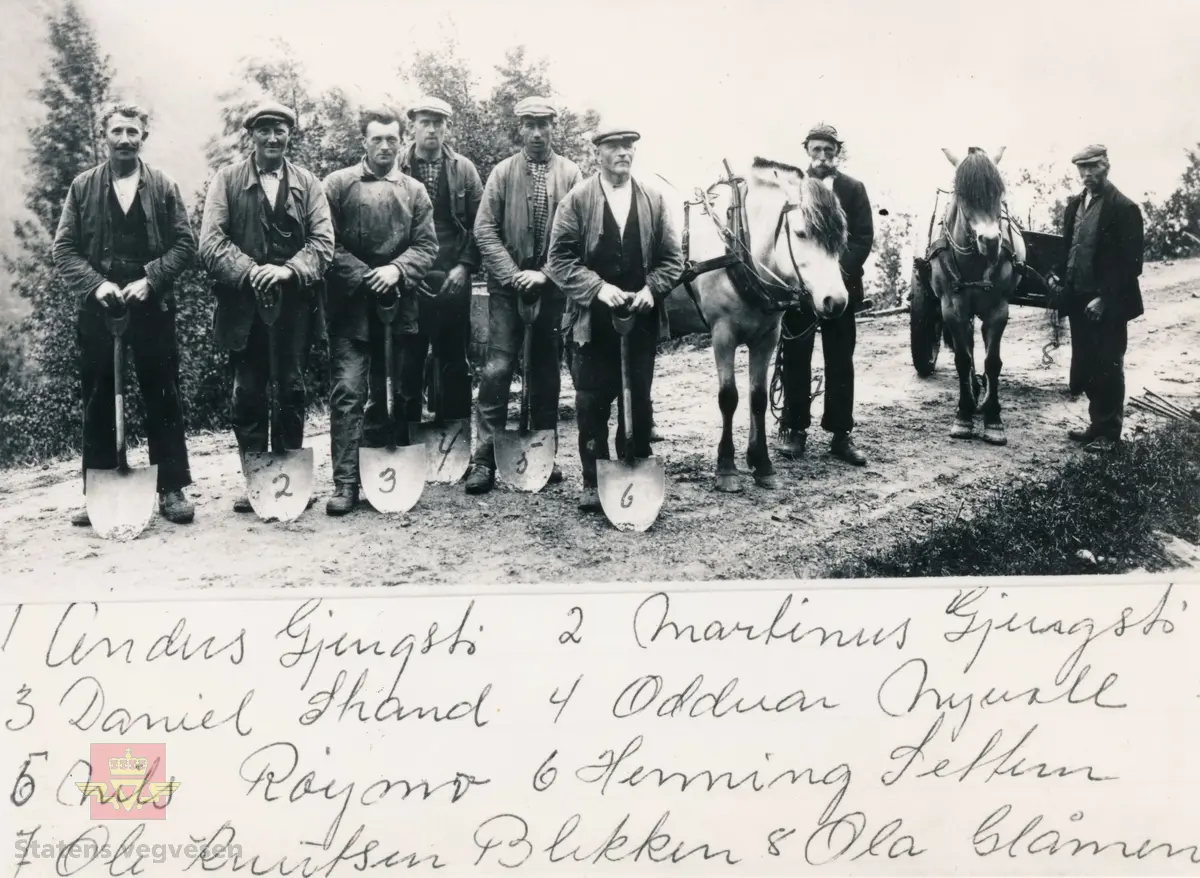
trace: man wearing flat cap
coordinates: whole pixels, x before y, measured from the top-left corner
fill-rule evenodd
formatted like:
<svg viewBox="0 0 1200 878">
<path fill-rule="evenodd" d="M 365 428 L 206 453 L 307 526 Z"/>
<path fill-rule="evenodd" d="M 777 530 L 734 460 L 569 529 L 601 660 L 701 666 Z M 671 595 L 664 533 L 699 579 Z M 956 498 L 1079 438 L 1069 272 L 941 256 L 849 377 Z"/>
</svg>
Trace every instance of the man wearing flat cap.
<svg viewBox="0 0 1200 878">
<path fill-rule="evenodd" d="M 332 172 L 324 181 L 336 235 L 335 253 L 327 278 L 327 318 L 330 341 L 330 419 L 331 455 L 335 491 L 326 504 L 326 513 L 339 516 L 350 512 L 359 502 L 359 448 L 408 444 L 407 419 L 399 416 L 394 427 L 400 438 L 390 435 L 387 421 L 385 332 L 402 340 L 393 359 L 403 363 L 407 346 L 418 331 L 418 290 L 439 252 L 431 200 L 423 184 L 399 171 L 397 161 L 401 148 L 402 122 L 389 107 L 367 108 L 359 117 L 365 155 L 358 164 Z M 378 318 L 375 304 L 399 296 L 398 313 L 390 328 Z M 401 402 L 393 410 L 403 413 L 406 401 L 401 387 Z"/>
<path fill-rule="evenodd" d="M 137 105 L 118 103 L 106 107 L 100 119 L 108 154 L 105 161 L 75 177 L 67 191 L 52 250 L 56 274 L 76 299 L 80 374 L 83 393 L 83 432 L 82 469 L 116 468 L 113 337 L 106 324 L 105 314 L 128 311 L 129 323 L 124 337 L 130 344 L 145 410 L 150 463 L 156 465 L 160 513 L 174 524 L 191 522 L 195 508 L 182 491 L 191 481 L 180 389 L 174 286 L 181 274 L 193 264 L 197 246 L 178 184 L 139 156 L 148 134 L 149 115 Z M 72 516 L 73 525 L 91 525 L 86 507 Z"/>
<path fill-rule="evenodd" d="M 1084 445 L 1087 451 L 1102 452 L 1111 449 L 1121 438 L 1125 398 L 1124 359 L 1127 347 L 1127 323 L 1145 313 L 1138 279 L 1142 273 L 1144 222 L 1139 206 L 1119 191 L 1108 179 L 1110 164 L 1105 146 L 1092 144 L 1071 157 L 1085 189 L 1068 201 L 1064 214 L 1064 237 L 1068 244 L 1067 254 L 1051 282 L 1057 289 L 1069 320 L 1072 349 L 1071 384 L 1087 393 L 1090 423 L 1086 429 L 1069 431 L 1069 438 Z"/>
<path fill-rule="evenodd" d="M 439 370 L 438 383 L 443 399 L 430 401 L 431 407 L 438 406 L 437 416 L 445 420 L 469 419 L 471 407 L 471 382 L 469 360 L 471 281 L 481 264 L 473 230 L 483 188 L 477 168 L 472 161 L 445 143 L 453 113 L 448 103 L 436 97 L 423 97 L 407 110 L 413 142 L 401 156 L 399 165 L 401 172 L 423 183 L 433 204 L 433 220 L 440 249 L 419 295 L 418 333 L 406 342 L 401 384 L 407 403 L 407 420 L 421 421 L 426 355 L 431 351 Z"/>
<path fill-rule="evenodd" d="M 272 452 L 302 449 L 306 404 L 304 373 L 314 334 L 320 332 L 320 284 L 333 256 L 335 242 L 328 202 L 317 177 L 284 157 L 296 121 L 291 109 L 270 100 L 253 108 L 243 120 L 254 148 L 244 160 L 218 170 L 207 191 L 199 245 L 199 259 L 212 278 L 215 299 L 214 338 L 217 346 L 230 352 L 233 370 L 232 421 L 241 454 L 268 451 L 269 413 L 267 394 L 269 375 L 267 327 L 258 313 L 258 303 L 281 295 L 283 308 L 276 323 L 281 435 L 272 437 Z M 249 500 L 243 495 L 234 502 L 235 512 L 250 512 Z"/>
<path fill-rule="evenodd" d="M 608 424 L 613 402 L 622 394 L 620 337 L 612 321 L 613 312 L 635 314 L 635 325 L 628 334 L 632 412 L 619 410 L 615 452 L 621 457 L 628 441 L 635 459 L 651 456 L 650 389 L 658 338 L 666 319 L 664 300 L 678 282 L 683 270 L 681 243 L 666 201 L 659 192 L 646 188 L 631 175 L 638 132 L 630 128 L 603 127 L 592 137 L 599 155 L 599 172 L 576 185 L 563 199 L 553 223 L 546 273 L 567 295 L 563 329 L 573 347 L 571 359 L 583 480 L 579 508 L 587 512 L 602 510 L 597 489 L 596 460 L 609 459 Z"/>
<path fill-rule="evenodd" d="M 810 161 L 809 174 L 832 190 L 847 215 L 848 243 L 839 261 L 850 304 L 841 316 L 819 322 L 824 364 L 824 412 L 820 426 L 832 435 L 829 453 L 851 464 L 862 467 L 868 461 L 853 441 L 854 368 L 853 357 L 856 340 L 855 310 L 864 302 L 863 266 L 870 253 L 874 235 L 872 211 L 865 185 L 841 171 L 838 165 L 843 145 L 834 126 L 822 123 L 811 128 L 803 142 Z M 816 332 L 805 332 L 811 327 L 812 313 L 794 309 L 784 314 L 782 336 L 784 405 L 780 423 L 780 444 L 776 450 L 782 457 L 795 459 L 804 453 L 811 416 L 811 368 Z"/>
<path fill-rule="evenodd" d="M 557 110 L 547 99 L 535 96 L 520 100 L 514 108 L 522 150 L 497 164 L 489 176 L 475 226 L 475 235 L 488 275 L 489 324 L 487 353 L 476 408 L 477 443 L 473 455 L 473 467 L 466 486 L 467 493 L 483 493 L 493 488 L 495 468 L 494 435 L 505 428 L 514 364 L 522 347 L 524 328 L 518 309 L 518 296 L 529 302 L 540 301 L 539 311 L 532 325 L 532 367 L 526 379 L 530 382 L 530 425 L 533 430 L 557 430 L 560 387 L 561 325 L 565 302 L 563 293 L 547 276 L 545 269 L 552 224 L 560 202 L 583 177 L 576 163 L 554 151 L 553 142 Z M 550 481 L 562 481 L 561 469 L 556 463 Z"/>
</svg>

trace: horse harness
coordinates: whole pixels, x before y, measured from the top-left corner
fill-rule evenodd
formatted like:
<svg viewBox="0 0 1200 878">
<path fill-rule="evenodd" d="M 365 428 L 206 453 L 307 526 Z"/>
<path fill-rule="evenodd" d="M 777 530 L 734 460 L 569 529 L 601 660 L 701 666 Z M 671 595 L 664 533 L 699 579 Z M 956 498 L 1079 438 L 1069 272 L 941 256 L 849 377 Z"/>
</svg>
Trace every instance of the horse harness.
<svg viewBox="0 0 1200 878">
<path fill-rule="evenodd" d="M 960 247 L 953 239 L 953 230 L 945 230 L 946 224 L 943 218 L 943 233 L 936 240 L 932 241 L 926 258 L 920 267 L 927 270 L 937 256 L 948 248 L 956 255 L 971 255 L 975 250 L 970 247 Z M 989 293 L 994 283 L 990 280 L 964 281 L 953 256 L 943 263 L 955 291 L 960 293 L 973 288 Z M 1002 240 L 1001 246 L 1013 260 L 1013 265 L 1019 274 L 1024 267 L 1017 263 L 1011 245 Z M 1007 204 L 1003 204 L 1003 218 L 1007 222 L 1010 242 L 1013 235 L 1012 219 Z M 931 215 L 929 232 L 931 239 L 937 216 L 938 199 L 935 199 L 934 209 Z M 945 190 L 938 188 L 938 195 L 954 195 L 953 190 Z M 964 214 L 963 219 L 969 232 L 971 228 L 970 220 Z"/>
<path fill-rule="evenodd" d="M 755 261 L 750 245 L 750 236 L 745 209 L 746 182 L 743 178 L 734 176 L 726 160 L 727 178 L 718 181 L 706 190 L 696 189 L 696 200 L 684 201 L 684 221 L 681 239 L 684 269 L 679 281 L 687 293 L 706 328 L 711 329 L 700 307 L 698 296 L 692 284 L 700 275 L 724 269 L 738 294 L 767 313 L 784 312 L 808 307 L 811 295 L 801 276 L 792 247 L 791 214 L 800 204 L 786 203 L 780 212 L 772 240 L 777 243 L 781 234 L 786 234 L 789 255 L 797 280 L 797 286 L 792 288 L 765 266 Z M 720 256 L 697 262 L 690 259 L 690 207 L 698 204 L 712 220 L 726 247 L 726 252 Z M 731 191 L 731 202 L 724 224 L 718 217 L 713 204 L 714 189 L 727 184 Z M 819 320 L 814 312 L 812 325 L 803 332 L 786 339 L 801 338 L 816 330 Z"/>
</svg>

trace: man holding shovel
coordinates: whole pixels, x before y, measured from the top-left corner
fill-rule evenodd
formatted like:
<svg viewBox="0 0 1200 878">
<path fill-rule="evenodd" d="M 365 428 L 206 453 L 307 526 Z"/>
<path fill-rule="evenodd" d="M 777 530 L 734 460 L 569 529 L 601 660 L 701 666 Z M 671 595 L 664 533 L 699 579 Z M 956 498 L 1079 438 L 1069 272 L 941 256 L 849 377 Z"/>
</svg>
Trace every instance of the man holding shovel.
<svg viewBox="0 0 1200 878">
<path fill-rule="evenodd" d="M 191 522 L 195 508 L 181 490 L 191 482 L 179 388 L 179 355 L 176 336 L 174 282 L 193 262 L 197 246 L 177 183 L 139 158 L 140 149 L 148 136 L 148 113 L 133 104 L 118 104 L 108 107 L 101 120 L 108 152 L 107 161 L 75 177 L 68 191 L 53 244 L 53 259 L 58 276 L 78 301 L 77 335 L 83 396 L 83 470 L 117 467 L 113 339 L 104 315 L 129 310 L 129 323 L 123 337 L 129 342 L 145 408 L 150 463 L 156 466 L 160 513 L 173 524 Z M 74 514 L 72 523 L 81 527 L 91 524 L 86 508 Z"/>
<path fill-rule="evenodd" d="M 563 329 L 570 334 L 583 488 L 578 508 L 585 511 L 601 511 L 596 460 L 609 460 L 608 423 L 613 401 L 622 393 L 621 338 L 612 317 L 631 313 L 636 317 L 628 336 L 631 412 L 619 411 L 616 451 L 623 458 L 627 441 L 633 441 L 632 458 L 650 458 L 650 388 L 657 343 L 665 315 L 664 301 L 683 272 L 681 242 L 662 194 L 645 188 L 632 177 L 632 165 L 639 133 L 628 128 L 604 127 L 592 137 L 599 156 L 600 172 L 575 186 L 562 202 L 553 225 L 546 273 L 566 294 L 567 306 Z"/>
<path fill-rule="evenodd" d="M 431 400 L 439 422 L 470 421 L 471 383 L 469 356 L 472 275 L 480 269 L 480 255 L 472 233 L 484 186 L 474 162 L 445 144 L 453 109 L 442 99 L 426 96 L 407 110 L 413 141 L 400 158 L 400 171 L 422 183 L 433 205 L 433 221 L 437 242 L 436 255 L 424 293 L 417 300 L 419 314 L 416 334 L 407 342 L 401 381 L 407 409 L 407 421 L 420 423 L 427 351 L 431 352 L 437 369 L 436 383 L 441 399 Z M 469 442 L 469 429 L 464 439 Z"/>
<path fill-rule="evenodd" d="M 333 262 L 327 278 L 331 387 L 330 409 L 332 458 L 335 492 L 325 506 L 329 515 L 344 515 L 359 503 L 359 448 L 361 440 L 380 447 L 387 446 L 386 428 L 385 331 L 408 336 L 407 346 L 419 329 L 417 291 L 440 249 L 434 225 L 434 207 L 424 185 L 401 172 L 397 165 L 402 133 L 399 116 L 385 107 L 364 111 L 360 123 L 365 156 L 360 163 L 331 173 L 323 182 L 332 214 L 336 240 Z M 375 305 L 396 294 L 400 305 L 390 327 L 384 326 Z M 406 429 L 407 422 L 398 406 L 399 422 Z M 419 403 L 420 385 L 414 389 Z M 364 415 L 369 424 L 364 432 Z"/>
<path fill-rule="evenodd" d="M 230 351 L 233 370 L 232 421 L 241 454 L 267 452 L 269 408 L 267 394 L 270 372 L 268 328 L 259 311 L 260 302 L 281 295 L 282 307 L 275 323 L 279 397 L 277 451 L 302 449 L 306 405 L 305 368 L 320 314 L 318 288 L 334 254 L 334 233 L 327 199 L 316 175 L 284 158 L 296 119 L 291 110 L 271 100 L 253 108 L 242 121 L 253 142 L 252 155 L 217 172 L 207 190 L 199 247 L 200 260 L 215 282 L 214 340 L 217 346 Z M 236 512 L 249 512 L 253 507 L 245 495 L 234 502 Z"/>
<path fill-rule="evenodd" d="M 487 355 L 480 384 L 476 413 L 477 440 L 471 473 L 466 484 L 466 493 L 479 494 L 492 490 L 495 480 L 495 434 L 505 428 L 510 390 L 517 353 L 521 348 L 525 329 L 517 300 L 540 304 L 536 319 L 531 323 L 533 367 L 523 380 L 529 383 L 530 421 L 533 431 L 556 431 L 560 388 L 561 323 L 565 303 L 564 294 L 544 272 L 552 224 L 560 202 L 583 177 L 576 163 L 554 152 L 553 139 L 558 110 L 547 100 L 536 96 L 519 100 L 514 109 L 523 150 L 499 163 L 489 176 L 475 226 L 475 235 L 488 275 L 489 322 Z M 555 463 L 549 481 L 562 481 L 561 469 Z"/>
</svg>

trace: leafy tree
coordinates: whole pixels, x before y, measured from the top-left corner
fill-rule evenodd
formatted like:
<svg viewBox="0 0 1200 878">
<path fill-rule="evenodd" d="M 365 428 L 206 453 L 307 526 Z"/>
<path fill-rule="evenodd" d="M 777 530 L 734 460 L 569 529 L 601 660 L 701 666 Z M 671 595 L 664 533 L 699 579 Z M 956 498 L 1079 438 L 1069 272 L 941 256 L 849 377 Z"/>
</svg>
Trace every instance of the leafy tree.
<svg viewBox="0 0 1200 878">
<path fill-rule="evenodd" d="M 106 158 L 99 116 L 103 105 L 109 101 L 114 72 L 108 56 L 102 54 L 91 27 L 72 0 L 67 0 L 59 11 L 47 14 L 47 28 L 50 58 L 35 95 L 46 111 L 43 120 L 29 130 L 29 181 L 25 201 L 33 217 L 13 224 L 18 253 L 5 261 L 17 293 L 30 302 L 30 312 L 17 326 L 4 329 L 7 336 L 0 345 L 0 356 L 4 361 L 0 383 L 0 461 L 58 453 L 66 449 L 78 432 L 80 414 L 75 337 L 77 301 L 54 275 L 50 250 L 62 206 L 73 177 Z"/>
<path fill-rule="evenodd" d="M 1181 177 L 1181 185 L 1161 204 L 1156 205 L 1147 199 L 1142 205 L 1145 221 L 1146 247 L 1146 258 L 1154 260 L 1200 255 L 1200 143 L 1195 148 L 1187 150 L 1188 164 Z"/>
<path fill-rule="evenodd" d="M 874 259 L 874 276 L 870 284 L 875 309 L 892 307 L 902 302 L 908 294 L 909 278 L 911 263 L 905 261 L 904 254 L 912 229 L 912 216 L 906 213 L 894 213 L 878 221 L 872 248 Z"/>
<path fill-rule="evenodd" d="M 446 142 L 474 162 L 484 182 L 497 163 L 519 150 L 518 127 L 512 113 L 516 103 L 528 96 L 539 95 L 554 101 L 560 109 L 554 147 L 558 153 L 576 161 L 585 175 L 595 169 L 594 155 L 587 136 L 599 123 L 599 115 L 590 109 L 580 113 L 563 106 L 551 84 L 546 59 L 531 61 L 523 45 L 507 50 L 504 62 L 494 68 L 499 79 L 488 97 L 482 97 L 479 81 L 453 39 L 447 39 L 434 49 L 416 52 L 409 63 L 401 68 L 400 75 L 423 93 L 438 96 L 450 104 L 456 114 Z"/>
<path fill-rule="evenodd" d="M 1062 234 L 1066 203 L 1071 194 L 1080 187 L 1076 176 L 1060 168 L 1056 162 L 1039 164 L 1035 169 L 1021 168 L 1017 171 L 1016 182 L 1011 184 L 1010 206 L 1019 214 L 1018 201 L 1025 210 L 1025 215 L 1014 215 L 1014 220 L 1029 231 L 1042 231 L 1052 234 Z"/>
</svg>

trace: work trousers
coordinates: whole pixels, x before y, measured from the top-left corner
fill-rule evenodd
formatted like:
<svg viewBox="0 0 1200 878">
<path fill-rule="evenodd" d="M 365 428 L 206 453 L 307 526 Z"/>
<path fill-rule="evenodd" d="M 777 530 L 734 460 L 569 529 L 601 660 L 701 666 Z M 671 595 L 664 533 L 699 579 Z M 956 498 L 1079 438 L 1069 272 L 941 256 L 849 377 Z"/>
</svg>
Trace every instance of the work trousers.
<svg viewBox="0 0 1200 878">
<path fill-rule="evenodd" d="M 150 464 L 157 466 L 157 490 L 162 492 L 182 489 L 192 483 L 184 427 L 184 416 L 179 387 L 179 356 L 175 328 L 175 306 L 170 304 L 165 312 L 157 303 L 130 304 L 131 317 L 122 339 L 132 354 L 134 370 L 145 409 L 144 421 Z M 114 351 L 114 338 L 104 322 L 102 306 L 90 299 L 78 315 L 77 338 L 83 399 L 83 442 L 82 469 L 113 469 L 117 468 Z M 126 407 L 126 424 L 130 418 Z"/>
<path fill-rule="evenodd" d="M 517 294 L 506 291 L 490 291 L 488 343 L 486 361 L 482 372 L 476 408 L 476 444 L 473 456 L 474 464 L 495 469 L 494 435 L 506 427 L 513 372 L 523 349 L 524 325 L 519 314 Z M 532 325 L 532 366 L 522 380 L 529 382 L 530 405 L 529 416 L 531 430 L 557 430 L 560 389 L 561 324 L 566 300 L 557 296 L 542 298 L 539 315 Z"/>
<path fill-rule="evenodd" d="M 614 400 L 622 401 L 622 384 L 620 336 L 612 324 L 611 309 L 597 301 L 591 307 L 591 340 L 585 344 L 573 344 L 571 360 L 572 377 L 576 392 L 576 412 L 579 437 L 579 450 L 585 487 L 596 487 L 596 460 L 609 460 L 608 425 Z M 657 347 L 659 320 L 656 310 L 638 316 L 629 334 L 629 377 L 633 423 L 633 429 L 627 433 L 627 414 L 619 401 L 615 450 L 619 459 L 625 455 L 627 435 L 631 435 L 634 458 L 645 458 L 651 456 L 651 386 Z"/>
<path fill-rule="evenodd" d="M 824 430 L 835 433 L 849 433 L 853 430 L 854 378 L 853 356 L 856 340 L 856 323 L 853 308 L 849 308 L 838 318 L 819 321 L 824 363 L 824 410 L 821 425 Z M 784 362 L 783 379 L 785 403 L 780 426 L 786 430 L 806 431 L 811 424 L 812 364 L 816 332 L 811 332 L 802 338 L 786 339 L 804 332 L 811 324 L 812 314 L 802 310 L 792 310 L 783 315 L 783 346 Z"/>
<path fill-rule="evenodd" d="M 1068 311 L 1072 348 L 1072 383 L 1084 391 L 1088 397 L 1091 428 L 1095 433 L 1117 439 L 1121 436 L 1125 399 L 1124 359 L 1127 349 L 1128 335 L 1126 321 L 1106 315 L 1099 321 L 1091 321 L 1086 314 L 1086 301 L 1080 301 Z"/>
<path fill-rule="evenodd" d="M 306 401 L 305 371 L 310 351 L 311 304 L 308 298 L 288 291 L 284 293 L 284 305 L 275 324 L 277 377 L 279 385 L 279 427 L 281 435 L 271 435 L 269 398 L 270 374 L 268 327 L 255 312 L 246 346 L 240 351 L 230 352 L 233 375 L 231 423 L 241 452 L 267 452 L 270 436 L 270 451 L 275 453 L 303 448 Z"/>
<path fill-rule="evenodd" d="M 389 422 L 387 408 L 387 381 L 384 328 L 373 311 L 368 316 L 368 340 L 331 337 L 330 358 L 331 397 L 330 404 L 332 465 L 335 486 L 356 486 L 360 480 L 358 453 L 360 447 L 377 448 L 393 445 L 403 447 L 410 442 L 406 409 L 413 401 L 407 397 L 398 378 L 415 356 L 414 334 L 394 334 L 392 358 L 393 394 L 393 419 Z M 420 384 L 415 389 L 419 400 Z"/>
<path fill-rule="evenodd" d="M 466 290 L 456 295 L 419 296 L 419 332 L 406 340 L 405 370 L 401 378 L 408 407 L 407 418 L 416 423 L 422 419 L 422 401 L 427 353 L 431 352 L 438 366 L 437 385 L 440 389 L 441 399 L 430 399 L 430 410 L 445 420 L 468 419 L 471 414 L 471 378 L 469 361 L 470 317 L 472 294 L 469 284 Z"/>
</svg>

